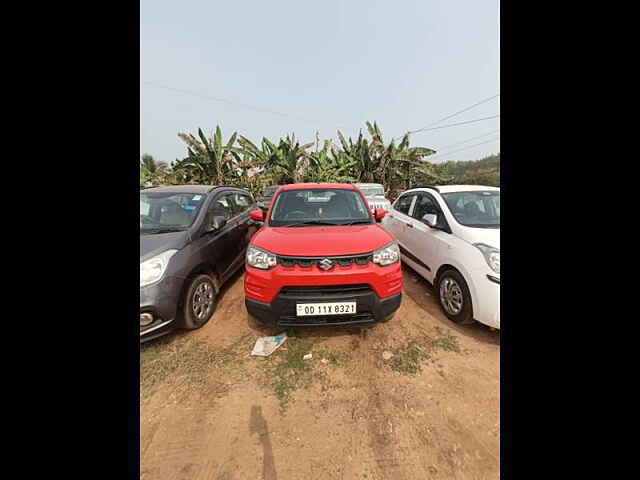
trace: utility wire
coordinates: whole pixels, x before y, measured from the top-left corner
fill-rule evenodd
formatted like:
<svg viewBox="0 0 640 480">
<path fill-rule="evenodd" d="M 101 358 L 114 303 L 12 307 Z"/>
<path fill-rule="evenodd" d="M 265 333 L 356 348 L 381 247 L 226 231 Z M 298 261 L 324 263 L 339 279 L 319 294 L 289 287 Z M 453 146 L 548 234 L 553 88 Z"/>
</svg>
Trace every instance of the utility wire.
<svg viewBox="0 0 640 480">
<path fill-rule="evenodd" d="M 440 119 L 436 121 L 431 123 L 423 128 L 412 131 L 407 131 L 405 135 L 408 134 L 415 133 L 426 130 L 427 128 L 437 124 L 443 121 L 458 115 L 459 114 L 467 111 L 473 108 L 489 101 L 501 95 L 498 92 L 497 94 L 482 100 L 472 105 L 454 113 Z M 404 135 L 394 138 L 394 140 L 401 139 Z"/>
<path fill-rule="evenodd" d="M 463 144 L 473 140 L 491 135 L 500 131 L 500 129 L 498 129 L 478 136 L 472 137 L 462 141 L 449 145 L 440 148 L 438 151 L 443 150 Z"/>
<path fill-rule="evenodd" d="M 499 137 L 493 139 L 482 142 L 469 146 L 463 148 L 448 152 L 443 152 L 445 155 L 445 159 L 447 155 L 449 155 L 462 151 L 467 150 L 474 147 L 499 140 Z M 431 163 L 432 157 L 433 156 L 426 157 L 426 159 Z M 434 154 L 433 157 L 434 157 L 440 154 Z M 438 158 L 439 161 L 443 158 Z"/>
<path fill-rule="evenodd" d="M 477 106 L 487 102 L 501 95 L 499 93 L 495 95 L 480 101 L 466 108 L 454 113 L 432 123 L 420 129 L 413 131 L 407 133 L 415 133 L 426 129 L 443 121 L 458 115 L 459 114 L 469 110 Z"/>
<path fill-rule="evenodd" d="M 445 128 L 477 122 L 481 121 L 500 117 L 499 113 L 498 115 L 493 116 L 485 117 L 467 121 L 435 127 L 413 131 L 407 132 L 409 134 L 440 129 Z"/>
<path fill-rule="evenodd" d="M 208 100 L 225 103 L 231 105 L 240 107 L 263 113 L 269 113 L 283 117 L 287 117 L 312 123 L 316 125 L 319 123 L 324 123 L 317 120 L 296 116 L 266 108 L 240 103 L 223 98 L 210 96 L 187 90 L 175 88 L 151 82 L 145 81 L 144 84 L 163 89 L 189 95 Z M 340 125 L 337 127 L 346 128 L 348 127 Z"/>
</svg>

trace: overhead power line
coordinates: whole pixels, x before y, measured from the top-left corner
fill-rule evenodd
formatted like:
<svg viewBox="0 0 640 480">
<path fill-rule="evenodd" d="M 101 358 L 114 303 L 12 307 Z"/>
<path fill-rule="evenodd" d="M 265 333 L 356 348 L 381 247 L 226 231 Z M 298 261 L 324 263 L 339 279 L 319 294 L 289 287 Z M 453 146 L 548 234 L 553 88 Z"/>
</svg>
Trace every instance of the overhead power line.
<svg viewBox="0 0 640 480">
<path fill-rule="evenodd" d="M 443 121 L 458 115 L 459 114 L 469 110 L 489 101 L 501 95 L 498 92 L 497 94 L 480 101 L 470 106 L 463 109 L 452 114 L 442 118 L 424 127 L 413 132 L 408 133 L 414 133 L 422 130 L 437 124 Z"/>
<path fill-rule="evenodd" d="M 443 153 L 446 159 L 446 156 L 475 147 L 481 145 L 497 141 L 501 138 L 498 137 L 493 139 L 482 142 L 472 145 L 459 149 L 448 152 L 441 152 Z M 429 162 L 431 162 L 433 157 L 440 155 L 441 154 L 435 154 L 432 156 L 430 156 L 426 158 Z M 443 158 L 438 158 L 439 161 Z"/>
<path fill-rule="evenodd" d="M 416 133 L 422 131 L 424 131 L 430 127 L 439 123 L 443 121 L 458 115 L 459 114 L 467 111 L 491 100 L 501 95 L 498 92 L 497 94 L 477 102 L 470 106 L 449 115 L 429 124 L 422 128 L 412 131 L 407 131 L 405 135 L 407 134 Z M 396 140 L 403 137 L 403 135 L 393 139 Z"/>
<path fill-rule="evenodd" d="M 459 142 L 439 148 L 438 151 L 445 150 L 446 152 L 446 149 L 460 145 L 476 139 L 484 137 L 500 132 L 500 129 L 499 129 L 477 136 L 475 136 Z"/>
<path fill-rule="evenodd" d="M 442 126 L 434 127 L 407 132 L 407 133 L 411 134 L 420 132 L 425 131 L 429 131 L 434 130 L 451 127 L 455 126 L 468 124 L 495 118 L 499 118 L 500 116 L 498 113 L 497 115 L 486 117 L 476 119 L 457 123 L 444 125 Z"/>
<path fill-rule="evenodd" d="M 263 113 L 267 113 L 312 123 L 317 126 L 318 123 L 325 123 L 318 120 L 298 116 L 262 107 L 237 102 L 223 98 L 206 95 L 191 91 L 158 84 L 154 82 L 145 81 L 144 84 L 174 92 L 185 94 L 208 100 L 219 102 Z M 346 128 L 348 127 L 340 125 L 337 127 Z"/>
</svg>

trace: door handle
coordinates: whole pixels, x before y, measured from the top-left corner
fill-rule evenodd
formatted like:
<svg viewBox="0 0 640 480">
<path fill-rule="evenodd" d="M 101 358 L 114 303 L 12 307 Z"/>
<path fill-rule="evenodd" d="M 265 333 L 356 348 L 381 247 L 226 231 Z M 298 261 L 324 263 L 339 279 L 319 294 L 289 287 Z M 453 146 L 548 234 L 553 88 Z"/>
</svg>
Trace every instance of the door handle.
<svg viewBox="0 0 640 480">
<path fill-rule="evenodd" d="M 412 224 L 408 223 L 406 223 L 407 226 L 411 228 L 415 228 L 414 227 Z"/>
</svg>

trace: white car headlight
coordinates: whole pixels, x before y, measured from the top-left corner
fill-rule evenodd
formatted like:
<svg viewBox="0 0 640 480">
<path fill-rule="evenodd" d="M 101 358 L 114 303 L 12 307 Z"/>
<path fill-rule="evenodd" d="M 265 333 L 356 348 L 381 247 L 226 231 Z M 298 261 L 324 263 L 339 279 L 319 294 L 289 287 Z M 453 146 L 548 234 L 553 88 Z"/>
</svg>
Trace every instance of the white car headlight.
<svg viewBox="0 0 640 480">
<path fill-rule="evenodd" d="M 165 272 L 170 259 L 178 250 L 174 249 L 170 249 L 145 261 L 140 263 L 140 287 L 147 286 L 160 280 Z"/>
<path fill-rule="evenodd" d="M 373 262 L 382 266 L 390 265 L 399 261 L 400 255 L 399 249 L 398 245 L 394 242 L 373 252 Z"/>
<path fill-rule="evenodd" d="M 496 273 L 500 274 L 500 250 L 485 244 L 479 243 L 473 245 L 481 251 L 489 267 Z"/>
<path fill-rule="evenodd" d="M 246 259 L 248 265 L 255 268 L 267 270 L 273 267 L 277 264 L 276 256 L 270 252 L 251 246 L 249 246 L 247 250 Z"/>
</svg>

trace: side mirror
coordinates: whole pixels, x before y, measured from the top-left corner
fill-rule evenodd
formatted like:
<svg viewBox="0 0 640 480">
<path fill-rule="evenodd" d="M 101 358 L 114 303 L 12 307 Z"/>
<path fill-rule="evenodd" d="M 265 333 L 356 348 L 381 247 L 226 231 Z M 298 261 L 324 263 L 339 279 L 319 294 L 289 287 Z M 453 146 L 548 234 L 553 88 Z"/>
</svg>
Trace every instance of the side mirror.
<svg viewBox="0 0 640 480">
<path fill-rule="evenodd" d="M 251 210 L 249 214 L 251 219 L 257 222 L 263 222 L 264 220 L 264 214 L 262 210 Z"/>
<path fill-rule="evenodd" d="M 437 222 L 437 215 L 435 214 L 426 214 L 422 217 L 422 221 L 428 226 L 432 228 L 436 228 Z"/>
<path fill-rule="evenodd" d="M 386 211 L 385 210 L 380 208 L 376 208 L 374 211 L 374 215 L 376 222 L 380 222 L 385 215 L 386 215 Z"/>
<path fill-rule="evenodd" d="M 221 229 L 226 225 L 227 221 L 225 217 L 221 216 L 214 216 L 211 220 L 211 222 L 209 226 L 206 231 L 207 233 L 209 232 L 216 231 Z"/>
</svg>

